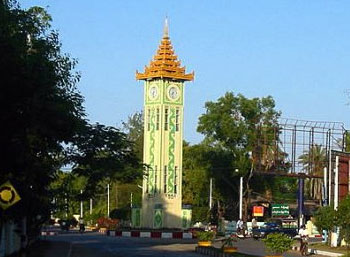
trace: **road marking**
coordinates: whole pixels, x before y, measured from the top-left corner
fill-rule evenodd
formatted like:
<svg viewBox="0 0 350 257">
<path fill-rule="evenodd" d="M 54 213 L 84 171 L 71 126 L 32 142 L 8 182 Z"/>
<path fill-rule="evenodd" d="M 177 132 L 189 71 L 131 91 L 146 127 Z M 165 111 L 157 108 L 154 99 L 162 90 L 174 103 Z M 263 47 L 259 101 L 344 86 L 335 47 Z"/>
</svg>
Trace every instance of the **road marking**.
<svg viewBox="0 0 350 257">
<path fill-rule="evenodd" d="M 70 257 L 71 256 L 72 248 L 72 244 L 74 243 L 70 243 L 69 251 L 68 252 L 67 257 Z"/>
</svg>

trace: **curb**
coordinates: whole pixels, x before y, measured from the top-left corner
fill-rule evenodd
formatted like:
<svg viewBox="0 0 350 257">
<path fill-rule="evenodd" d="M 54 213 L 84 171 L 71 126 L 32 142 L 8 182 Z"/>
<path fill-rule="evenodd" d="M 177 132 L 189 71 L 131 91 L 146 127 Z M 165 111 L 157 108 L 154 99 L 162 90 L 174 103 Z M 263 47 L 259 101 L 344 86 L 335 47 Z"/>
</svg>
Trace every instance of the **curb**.
<svg viewBox="0 0 350 257">
<path fill-rule="evenodd" d="M 219 257 L 232 257 L 232 254 L 228 253 L 225 253 L 218 251 L 218 249 L 211 247 L 205 247 L 197 246 L 194 251 L 200 254 L 212 256 Z"/>
<path fill-rule="evenodd" d="M 117 231 L 111 230 L 106 233 L 103 233 L 108 235 L 106 236 L 119 237 L 131 237 L 152 238 L 173 239 L 191 239 L 193 238 L 192 233 L 184 232 L 178 232 L 180 231 L 174 232 L 170 232 L 150 231 Z"/>
<path fill-rule="evenodd" d="M 339 257 L 344 255 L 340 253 L 338 253 L 330 252 L 316 249 L 312 248 L 309 248 L 308 251 L 308 253 L 312 254 L 316 254 L 321 255 L 332 257 Z M 293 245 L 292 250 L 296 251 L 300 251 L 300 246 L 294 246 Z"/>
</svg>

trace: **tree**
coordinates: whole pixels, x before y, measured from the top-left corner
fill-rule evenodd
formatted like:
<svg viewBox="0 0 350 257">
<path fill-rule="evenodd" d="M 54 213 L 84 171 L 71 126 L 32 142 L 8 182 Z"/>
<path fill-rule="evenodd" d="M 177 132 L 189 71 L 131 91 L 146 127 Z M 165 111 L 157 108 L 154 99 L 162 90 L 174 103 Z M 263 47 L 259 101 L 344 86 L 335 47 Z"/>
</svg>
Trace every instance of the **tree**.
<svg viewBox="0 0 350 257">
<path fill-rule="evenodd" d="M 232 92 L 228 92 L 216 102 L 207 102 L 205 105 L 206 113 L 200 116 L 197 131 L 205 135 L 206 139 L 210 146 L 215 147 L 227 155 L 227 160 L 225 169 L 220 170 L 216 168 L 216 172 L 222 175 L 227 182 L 231 182 L 234 176 L 236 181 L 238 177 L 234 172 L 237 168 L 242 176 L 246 176 L 246 193 L 245 216 L 247 216 L 247 209 L 250 202 L 252 192 L 249 182 L 251 180 L 255 167 L 263 165 L 260 160 L 262 155 L 261 144 L 257 144 L 263 133 L 264 141 L 265 145 L 273 145 L 277 139 L 278 135 L 278 120 L 280 113 L 275 110 L 275 102 L 271 96 L 260 98 L 249 99 L 240 94 L 236 96 Z"/>
<path fill-rule="evenodd" d="M 303 170 L 308 174 L 318 176 L 323 176 L 323 169 L 327 164 L 327 160 L 326 149 L 321 146 L 316 144 L 311 147 L 309 151 L 305 151 L 299 158 L 299 163 L 303 164 Z M 314 199 L 321 200 L 322 192 L 322 180 L 320 179 L 311 178 L 309 182 L 309 192 L 310 196 Z"/>
<path fill-rule="evenodd" d="M 69 149 L 68 161 L 73 165 L 72 172 L 81 176 L 86 176 L 88 179 L 85 190 L 89 196 L 91 196 L 100 182 L 107 179 L 108 183 L 115 181 L 130 182 L 142 176 L 142 167 L 135 155 L 131 142 L 128 141 L 126 134 L 115 128 L 106 126 L 99 124 L 94 125 L 86 125 L 84 129 L 74 139 L 74 144 Z"/>
<path fill-rule="evenodd" d="M 183 146 L 183 170 L 182 199 L 183 203 L 192 205 L 192 220 L 196 222 L 199 221 L 208 221 L 209 213 L 209 185 L 208 168 L 207 163 L 205 159 L 205 146 L 201 144 L 192 146 L 188 143 L 184 141 Z"/>
<path fill-rule="evenodd" d="M 22 10 L 15 0 L 0 1 L 0 75 L 2 80 L 1 84 L 0 105 L 0 122 L 2 126 L 0 137 L 2 164 L 0 168 L 0 184 L 8 180 L 12 182 L 22 198 L 17 204 L 5 211 L 0 210 L 0 220 L 14 219 L 27 217 L 28 223 L 37 226 L 50 216 L 51 200 L 60 189 L 77 191 L 76 200 L 83 198 L 78 189 L 71 182 L 79 181 L 79 187 L 85 187 L 85 197 L 93 195 L 94 191 L 106 177 L 111 180 L 130 181 L 140 176 L 139 162 L 134 153 L 132 144 L 120 130 L 99 124 L 92 125 L 88 123 L 83 105 L 83 96 L 79 93 L 77 86 L 80 76 L 75 70 L 76 61 L 65 54 L 61 54 L 61 45 L 57 32 L 52 30 L 50 25 L 51 17 L 45 10 L 39 7 L 34 7 L 27 10 Z M 68 164 L 73 168 L 73 173 L 68 175 L 59 172 L 60 168 Z M 50 186 L 57 176 L 62 185 L 54 187 L 52 192 Z"/>
<path fill-rule="evenodd" d="M 337 216 L 337 220 L 336 224 L 340 227 L 340 238 L 345 240 L 347 247 L 348 254 L 349 256 L 350 247 L 349 249 L 350 243 L 350 197 L 349 194 L 346 198 L 341 201 L 340 202 L 338 208 L 336 218 Z"/>
<path fill-rule="evenodd" d="M 314 216 L 315 220 L 315 225 L 320 232 L 323 232 L 321 231 L 326 230 L 328 233 L 329 236 L 331 234 L 330 233 L 334 228 L 336 220 L 336 212 L 333 205 L 329 205 L 331 206 L 326 206 L 320 207 Z M 328 242 L 330 245 L 330 236 L 328 238 Z"/>
<path fill-rule="evenodd" d="M 61 52 L 61 45 L 58 39 L 58 34 L 50 29 L 51 16 L 43 9 L 38 7 L 22 10 L 15 1 L 0 1 L 0 74 L 1 78 L 0 111 L 0 122 L 2 126 L 0 137 L 2 164 L 0 170 L 0 183 L 10 180 L 18 190 L 22 200 L 17 204 L 6 211 L 0 211 L 1 220 L 5 219 L 27 216 L 29 222 L 35 223 L 39 214 L 43 219 L 49 216 L 50 198 L 48 186 L 54 177 L 55 173 L 62 164 L 62 154 L 65 143 L 69 142 L 86 123 L 82 97 L 79 93 L 76 86 L 80 76 L 73 70 L 77 62 Z"/>
<path fill-rule="evenodd" d="M 135 153 L 137 157 L 141 160 L 143 159 L 143 147 L 144 129 L 144 125 L 143 112 L 141 111 L 142 112 L 137 112 L 128 117 L 128 121 L 122 123 L 123 125 L 123 130 L 126 134 L 129 141 L 133 142 L 134 150 Z"/>
</svg>

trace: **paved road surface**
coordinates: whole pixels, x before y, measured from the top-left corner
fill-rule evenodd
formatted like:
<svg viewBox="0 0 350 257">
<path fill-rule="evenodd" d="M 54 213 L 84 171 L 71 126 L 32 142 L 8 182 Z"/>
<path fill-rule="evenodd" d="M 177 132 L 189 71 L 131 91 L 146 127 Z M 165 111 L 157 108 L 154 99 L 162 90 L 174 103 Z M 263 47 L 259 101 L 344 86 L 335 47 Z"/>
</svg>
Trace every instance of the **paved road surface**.
<svg viewBox="0 0 350 257">
<path fill-rule="evenodd" d="M 109 237 L 95 233 L 87 233 L 82 235 L 78 234 L 61 234 L 57 236 L 49 236 L 42 238 L 49 241 L 37 246 L 25 257 L 109 257 L 132 257 L 140 256 L 171 257 L 175 256 L 194 257 L 200 257 L 201 255 L 194 252 L 196 244 L 196 240 L 165 239 L 139 238 L 113 237 Z"/>
<path fill-rule="evenodd" d="M 95 233 L 88 233 L 81 235 L 77 233 L 69 233 L 56 236 L 50 236 L 44 237 L 45 241 L 34 247 L 31 252 L 26 255 L 26 257 L 130 257 L 143 256 L 166 257 L 182 256 L 185 257 L 197 257 L 204 256 L 194 252 L 196 245 L 196 240 L 188 239 L 184 240 L 178 239 L 165 239 L 143 238 L 109 237 Z M 264 249 L 263 242 L 251 239 L 238 240 L 237 246 L 240 252 L 260 256 L 266 255 Z M 286 257 L 296 257 L 300 256 L 298 252 L 290 252 L 283 255 Z M 220 243 L 217 241 L 216 246 L 220 247 Z"/>
</svg>

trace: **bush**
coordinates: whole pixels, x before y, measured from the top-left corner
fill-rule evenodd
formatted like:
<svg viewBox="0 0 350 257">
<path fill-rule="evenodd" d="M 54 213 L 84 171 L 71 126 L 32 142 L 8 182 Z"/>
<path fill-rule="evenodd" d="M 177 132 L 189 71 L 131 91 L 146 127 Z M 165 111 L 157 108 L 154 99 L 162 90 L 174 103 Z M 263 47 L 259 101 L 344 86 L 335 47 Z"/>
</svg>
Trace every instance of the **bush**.
<svg viewBox="0 0 350 257">
<path fill-rule="evenodd" d="M 223 239 L 223 243 L 222 248 L 227 247 L 233 247 L 235 242 L 237 242 L 237 236 L 235 235 L 233 236 L 229 236 L 227 239 L 226 237 L 224 241 Z"/>
<path fill-rule="evenodd" d="M 103 228 L 102 227 L 109 229 L 116 229 L 119 222 L 119 220 L 115 219 L 111 219 L 103 217 L 101 217 L 97 220 L 98 226 L 99 228 Z"/>
<path fill-rule="evenodd" d="M 129 219 L 130 215 L 130 208 L 121 208 L 119 209 L 113 209 L 110 213 L 110 218 L 115 219 L 125 220 Z"/>
<path fill-rule="evenodd" d="M 196 235 L 199 241 L 212 241 L 214 239 L 215 235 L 216 234 L 212 231 L 198 231 Z"/>
<path fill-rule="evenodd" d="M 287 251 L 291 249 L 293 242 L 293 240 L 289 238 L 286 234 L 278 233 L 271 233 L 273 234 L 269 234 L 265 239 L 262 239 L 268 251 L 273 254 L 282 254 Z"/>
</svg>

